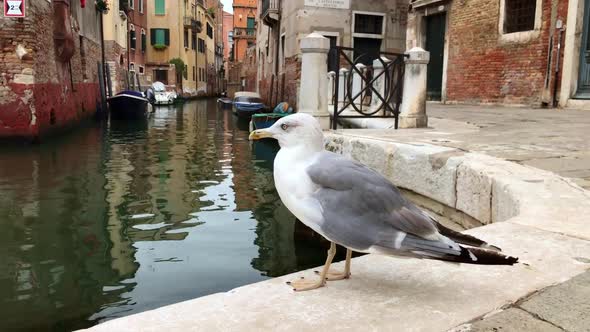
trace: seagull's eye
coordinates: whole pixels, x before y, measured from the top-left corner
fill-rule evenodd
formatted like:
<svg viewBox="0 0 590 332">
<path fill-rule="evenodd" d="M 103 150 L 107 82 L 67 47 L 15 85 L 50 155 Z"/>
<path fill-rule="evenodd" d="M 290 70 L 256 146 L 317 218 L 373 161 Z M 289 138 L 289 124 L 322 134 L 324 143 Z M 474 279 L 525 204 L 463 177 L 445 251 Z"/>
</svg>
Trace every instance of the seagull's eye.
<svg viewBox="0 0 590 332">
<path fill-rule="evenodd" d="M 282 123 L 281 128 L 286 131 L 287 130 L 289 126 L 287 124 L 283 124 Z"/>
</svg>

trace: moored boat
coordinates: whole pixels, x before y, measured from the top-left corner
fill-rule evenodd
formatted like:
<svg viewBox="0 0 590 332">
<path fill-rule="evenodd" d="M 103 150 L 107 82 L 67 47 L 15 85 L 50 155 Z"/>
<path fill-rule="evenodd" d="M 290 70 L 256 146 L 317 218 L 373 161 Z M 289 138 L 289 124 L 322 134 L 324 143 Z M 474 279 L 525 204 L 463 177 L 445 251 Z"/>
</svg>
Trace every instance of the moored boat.
<svg viewBox="0 0 590 332">
<path fill-rule="evenodd" d="M 172 105 L 177 97 L 176 93 L 173 91 L 167 91 L 166 86 L 161 82 L 157 81 L 152 84 L 152 88 L 154 92 L 154 105 Z"/>
<path fill-rule="evenodd" d="M 275 108 L 272 113 L 259 113 L 252 115 L 249 127 L 250 131 L 267 128 L 273 125 L 279 119 L 293 113 L 293 109 L 285 102 L 280 102 Z"/>
<path fill-rule="evenodd" d="M 262 113 L 266 111 L 266 107 L 262 101 L 259 94 L 254 92 L 236 92 L 233 100 L 232 109 L 234 114 L 241 118 L 245 118 L 249 119 L 252 115 L 258 113 Z"/>
<path fill-rule="evenodd" d="M 142 117 L 147 116 L 149 100 L 144 95 L 142 92 L 130 90 L 124 90 L 113 96 L 108 98 L 107 100 L 109 107 L 111 118 L 122 119 Z"/>
</svg>

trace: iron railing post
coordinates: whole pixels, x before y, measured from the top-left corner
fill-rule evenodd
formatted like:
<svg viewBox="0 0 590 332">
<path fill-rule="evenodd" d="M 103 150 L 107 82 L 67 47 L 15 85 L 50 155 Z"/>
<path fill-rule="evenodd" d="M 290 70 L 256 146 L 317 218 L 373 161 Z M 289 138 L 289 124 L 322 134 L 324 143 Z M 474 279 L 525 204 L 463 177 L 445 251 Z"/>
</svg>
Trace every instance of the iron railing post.
<svg viewBox="0 0 590 332">
<path fill-rule="evenodd" d="M 339 82 L 340 62 L 340 50 L 337 45 L 334 48 L 337 55 L 336 64 L 335 78 L 334 83 L 335 87 L 334 90 L 335 102 L 334 100 L 333 110 L 334 108 L 332 119 L 332 129 L 335 130 L 337 129 L 338 114 L 339 92 L 339 86 L 340 80 Z"/>
</svg>

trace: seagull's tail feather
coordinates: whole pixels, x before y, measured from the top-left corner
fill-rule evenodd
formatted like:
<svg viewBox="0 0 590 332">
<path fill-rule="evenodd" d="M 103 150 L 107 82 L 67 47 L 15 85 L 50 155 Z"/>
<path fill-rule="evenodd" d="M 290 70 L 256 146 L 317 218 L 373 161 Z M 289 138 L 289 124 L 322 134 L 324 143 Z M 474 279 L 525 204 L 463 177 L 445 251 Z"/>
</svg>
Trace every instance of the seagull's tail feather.
<svg viewBox="0 0 590 332">
<path fill-rule="evenodd" d="M 411 235 L 407 235 L 402 243 L 401 249 L 423 258 L 427 258 L 447 261 L 461 263 L 485 265 L 514 265 L 518 260 L 518 258 L 504 255 L 497 251 L 480 248 L 465 247 L 458 244 L 451 239 L 444 236 L 438 241 L 434 241 L 421 238 Z"/>
<path fill-rule="evenodd" d="M 445 236 L 458 243 L 463 244 L 470 246 L 499 251 L 501 251 L 501 248 L 491 245 L 486 242 L 468 234 L 465 234 L 458 232 L 446 227 L 439 223 L 435 221 L 437 227 L 439 231 L 439 233 Z"/>
<path fill-rule="evenodd" d="M 518 262 L 518 258 L 510 256 L 504 255 L 496 251 L 488 250 L 477 248 L 467 248 L 460 245 L 461 251 L 460 255 L 456 255 L 446 254 L 438 258 L 442 260 L 463 263 L 471 264 L 486 265 L 513 265 Z"/>
</svg>

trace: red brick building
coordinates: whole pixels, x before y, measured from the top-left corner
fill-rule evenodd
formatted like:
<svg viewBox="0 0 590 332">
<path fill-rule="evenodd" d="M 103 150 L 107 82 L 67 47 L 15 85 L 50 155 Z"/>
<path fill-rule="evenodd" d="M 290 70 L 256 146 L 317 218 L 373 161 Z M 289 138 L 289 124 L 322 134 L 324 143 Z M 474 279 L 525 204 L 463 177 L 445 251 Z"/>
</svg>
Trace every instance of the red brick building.
<svg viewBox="0 0 590 332">
<path fill-rule="evenodd" d="M 428 68 L 428 94 L 430 99 L 453 103 L 511 104 L 534 106 L 588 106 L 590 94 L 590 58 L 586 54 L 590 48 L 588 37 L 588 22 L 589 10 L 590 0 L 461 0 L 445 1 L 411 0 L 408 18 L 407 47 L 421 47 L 432 53 Z"/>
<path fill-rule="evenodd" d="M 229 62 L 230 58 L 230 52 L 232 51 L 233 41 L 233 14 L 223 11 L 223 21 L 222 36 L 224 47 L 224 60 Z"/>
<path fill-rule="evenodd" d="M 128 22 L 128 27 L 129 59 L 129 69 L 141 75 L 145 73 L 147 39 L 148 28 L 147 27 L 147 13 L 148 7 L 146 3 L 147 0 L 128 0 L 129 5 L 127 10 Z"/>
<path fill-rule="evenodd" d="M 80 1 L 27 1 L 26 18 L 12 18 L 0 17 L 0 138 L 22 138 L 36 141 L 49 134 L 75 125 L 80 121 L 95 114 L 100 103 L 97 62 L 101 61 L 100 43 L 99 14 L 92 4 L 87 3 L 85 8 L 80 8 Z"/>
</svg>

